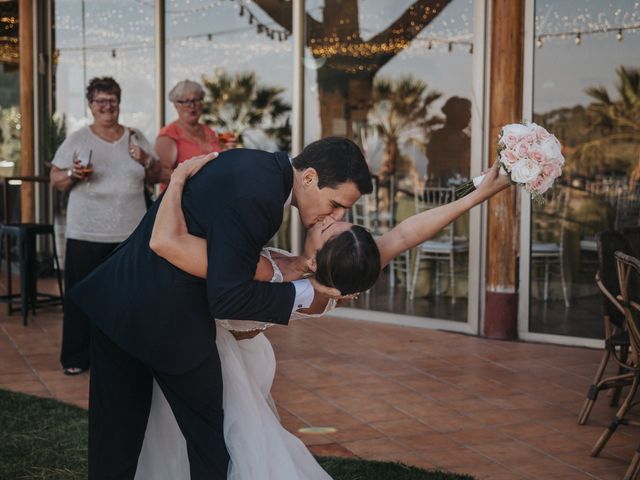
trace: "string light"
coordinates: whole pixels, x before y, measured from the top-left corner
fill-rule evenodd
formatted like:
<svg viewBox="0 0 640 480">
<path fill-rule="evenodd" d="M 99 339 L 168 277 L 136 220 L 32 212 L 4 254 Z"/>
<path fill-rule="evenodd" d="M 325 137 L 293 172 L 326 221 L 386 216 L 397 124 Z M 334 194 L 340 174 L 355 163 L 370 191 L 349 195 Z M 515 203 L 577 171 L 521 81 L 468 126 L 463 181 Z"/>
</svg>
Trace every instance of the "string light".
<svg viewBox="0 0 640 480">
<path fill-rule="evenodd" d="M 259 21 L 257 16 L 253 13 L 247 5 L 241 4 L 239 7 L 239 16 L 243 17 L 247 12 L 248 22 L 251 25 L 253 25 L 255 21 L 257 23 L 256 30 L 257 34 L 265 33 L 269 38 L 273 40 L 277 36 L 279 41 L 287 40 L 291 34 L 287 29 L 279 30 L 273 29 Z"/>
<path fill-rule="evenodd" d="M 568 37 L 574 36 L 574 41 L 576 45 L 581 45 L 583 36 L 587 35 L 604 34 L 616 31 L 615 39 L 620 43 L 623 39 L 623 31 L 635 31 L 640 30 L 640 24 L 632 24 L 620 27 L 613 27 L 605 26 L 607 27 L 589 29 L 576 31 L 569 31 L 542 33 L 537 36 L 536 44 L 538 48 L 542 48 L 544 39 L 549 38 L 556 38 L 565 39 Z"/>
</svg>

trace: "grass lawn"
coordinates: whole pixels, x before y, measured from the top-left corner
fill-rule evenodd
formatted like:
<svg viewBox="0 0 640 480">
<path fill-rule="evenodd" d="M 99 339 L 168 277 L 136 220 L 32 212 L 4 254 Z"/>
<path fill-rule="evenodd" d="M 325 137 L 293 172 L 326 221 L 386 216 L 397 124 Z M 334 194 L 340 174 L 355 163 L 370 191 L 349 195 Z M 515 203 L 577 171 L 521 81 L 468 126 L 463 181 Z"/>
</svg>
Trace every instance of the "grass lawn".
<svg viewBox="0 0 640 480">
<path fill-rule="evenodd" d="M 86 478 L 86 458 L 87 412 L 80 408 L 49 399 L 44 399 L 28 395 L 0 390 L 0 479 L 25 480 L 65 480 Z M 335 480 L 469 480 L 473 477 L 437 471 L 427 471 L 394 463 L 326 457 L 317 459 Z"/>
</svg>

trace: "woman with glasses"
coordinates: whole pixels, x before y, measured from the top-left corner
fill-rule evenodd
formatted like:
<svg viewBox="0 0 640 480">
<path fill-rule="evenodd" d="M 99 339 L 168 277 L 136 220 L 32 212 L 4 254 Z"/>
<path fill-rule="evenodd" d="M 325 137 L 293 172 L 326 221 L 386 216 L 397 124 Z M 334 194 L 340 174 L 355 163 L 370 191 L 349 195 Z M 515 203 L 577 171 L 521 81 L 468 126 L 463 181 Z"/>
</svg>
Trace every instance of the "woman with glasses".
<svg viewBox="0 0 640 480">
<path fill-rule="evenodd" d="M 69 192 L 66 223 L 65 290 L 69 289 L 92 271 L 124 240 L 132 233 L 146 212 L 144 182 L 154 183 L 158 181 L 160 168 L 151 145 L 139 130 L 123 126 L 119 122 L 121 88 L 112 77 L 92 78 L 87 88 L 86 97 L 93 119 L 91 124 L 69 135 L 57 151 L 52 162 L 50 177 L 52 186 L 63 192 Z M 75 375 L 89 369 L 89 326 L 87 318 L 73 304 L 65 301 L 64 310 L 61 361 L 65 375 Z"/>
<path fill-rule="evenodd" d="M 218 136 L 215 131 L 200 122 L 203 111 L 203 101 L 205 93 L 202 87 L 199 83 L 189 80 L 184 80 L 177 83 L 168 94 L 169 99 L 175 106 L 178 116 L 177 120 L 167 125 L 161 129 L 156 140 L 156 150 L 159 155 L 162 168 L 162 176 L 161 181 L 168 183 L 173 169 L 179 164 L 193 157 L 213 152 L 219 152 L 234 145 L 230 144 L 225 144 Z"/>
</svg>

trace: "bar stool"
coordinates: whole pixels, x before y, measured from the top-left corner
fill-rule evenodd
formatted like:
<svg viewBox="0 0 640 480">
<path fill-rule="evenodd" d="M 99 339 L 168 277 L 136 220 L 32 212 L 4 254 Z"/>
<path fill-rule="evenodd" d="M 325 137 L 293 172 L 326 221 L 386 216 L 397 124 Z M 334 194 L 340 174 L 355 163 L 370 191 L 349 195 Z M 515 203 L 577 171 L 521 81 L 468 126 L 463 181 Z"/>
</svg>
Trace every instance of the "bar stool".
<svg viewBox="0 0 640 480">
<path fill-rule="evenodd" d="M 0 223 L 0 267 L 2 260 L 2 251 L 3 247 L 7 271 L 7 291 L 5 295 L 0 295 L 0 303 L 7 303 L 9 315 L 18 310 L 22 312 L 23 324 L 27 326 L 29 309 L 35 314 L 35 308 L 50 305 L 62 305 L 63 290 L 61 270 L 56 249 L 54 228 L 52 224 L 28 223 L 22 223 L 19 216 L 14 215 L 9 207 L 9 187 L 13 181 L 32 183 L 48 184 L 48 177 L 4 177 L 3 206 L 4 214 L 3 223 Z M 38 272 L 37 249 L 37 239 L 42 236 L 50 239 L 52 245 L 53 265 L 57 279 L 59 294 L 52 294 L 37 291 Z M 13 286 L 12 270 L 16 247 L 20 273 L 20 293 L 14 293 Z"/>
</svg>

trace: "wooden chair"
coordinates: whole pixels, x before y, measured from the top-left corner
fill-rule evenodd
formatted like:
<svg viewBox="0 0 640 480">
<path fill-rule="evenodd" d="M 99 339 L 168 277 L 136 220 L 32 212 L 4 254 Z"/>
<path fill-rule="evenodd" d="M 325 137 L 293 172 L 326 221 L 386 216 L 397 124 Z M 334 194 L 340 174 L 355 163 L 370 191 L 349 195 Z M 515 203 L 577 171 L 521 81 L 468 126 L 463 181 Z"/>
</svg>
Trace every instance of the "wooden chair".
<svg viewBox="0 0 640 480">
<path fill-rule="evenodd" d="M 591 457 L 599 454 L 620 425 L 629 425 L 640 426 L 640 422 L 627 418 L 628 411 L 639 402 L 633 401 L 640 385 L 640 281 L 640 259 L 618 251 L 615 255 L 620 293 L 617 299 L 624 311 L 625 325 L 629 335 L 630 347 L 629 360 L 624 366 L 626 372 L 632 376 L 631 384 L 625 399 L 607 428 L 603 432 L 591 451 Z M 636 453 L 629 468 L 628 475 L 624 478 L 634 478 L 637 473 L 639 461 Z"/>
<path fill-rule="evenodd" d="M 629 348 L 629 339 L 628 334 L 624 328 L 624 310 L 616 298 L 620 293 L 617 277 L 614 253 L 620 251 L 631 254 L 631 248 L 623 235 L 619 232 L 610 230 L 599 233 L 596 237 L 599 267 L 596 276 L 596 283 L 603 296 L 605 343 L 602 359 L 587 393 L 586 399 L 578 416 L 578 424 L 585 425 L 600 391 L 614 389 L 610 405 L 615 407 L 618 403 L 622 387 L 630 384 L 632 379 L 633 375 L 625 372 L 623 365 L 626 365 Z M 618 366 L 618 372 L 616 376 L 603 378 L 608 364 L 612 358 Z"/>
<path fill-rule="evenodd" d="M 454 223 L 452 222 L 442 230 L 438 237 L 424 242 L 417 247 L 410 290 L 410 299 L 414 298 L 420 267 L 423 261 L 428 260 L 435 261 L 435 277 L 436 295 L 441 294 L 440 283 L 440 278 L 446 275 L 449 279 L 449 287 L 451 291 L 451 303 L 455 304 L 456 299 L 455 290 L 455 256 L 469 251 L 469 242 L 467 238 L 459 238 L 455 236 Z M 425 187 L 422 192 L 417 192 L 415 196 L 416 208 L 416 214 L 426 210 L 446 204 L 455 200 L 455 187 Z M 449 266 L 449 272 L 443 275 L 440 269 L 441 262 L 447 262 Z"/>
</svg>

